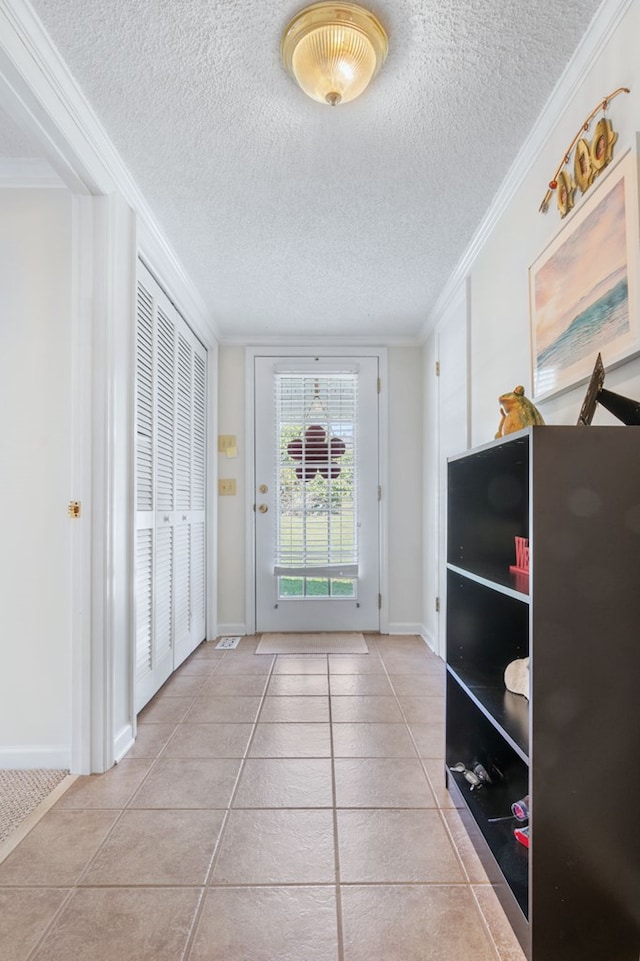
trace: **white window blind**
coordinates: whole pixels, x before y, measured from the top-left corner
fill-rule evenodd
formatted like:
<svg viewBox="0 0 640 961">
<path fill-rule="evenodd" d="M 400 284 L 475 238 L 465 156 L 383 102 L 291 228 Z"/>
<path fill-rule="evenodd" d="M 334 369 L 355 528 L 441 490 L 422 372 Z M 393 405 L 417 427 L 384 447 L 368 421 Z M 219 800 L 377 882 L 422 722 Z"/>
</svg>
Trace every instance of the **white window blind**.
<svg viewBox="0 0 640 961">
<path fill-rule="evenodd" d="M 276 436 L 275 441 L 277 450 L 275 487 L 277 500 L 277 512 L 274 574 L 279 575 L 318 577 L 358 577 L 358 486 L 356 448 L 358 441 L 357 414 L 358 374 L 353 372 L 323 374 L 288 372 L 275 374 Z"/>
</svg>

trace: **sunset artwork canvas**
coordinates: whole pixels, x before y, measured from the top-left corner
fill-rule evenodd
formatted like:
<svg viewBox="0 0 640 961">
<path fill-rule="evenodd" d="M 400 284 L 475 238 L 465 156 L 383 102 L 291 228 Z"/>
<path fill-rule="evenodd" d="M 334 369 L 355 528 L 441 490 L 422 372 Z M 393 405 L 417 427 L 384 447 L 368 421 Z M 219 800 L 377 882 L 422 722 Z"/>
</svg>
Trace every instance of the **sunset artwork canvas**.
<svg viewBox="0 0 640 961">
<path fill-rule="evenodd" d="M 637 209 L 637 171 L 635 158 L 630 154 L 588 199 L 530 270 L 531 323 L 534 396 L 537 401 L 587 380 L 599 351 L 608 368 L 638 350 L 637 285 L 638 264 L 637 247 L 638 214 Z"/>
</svg>

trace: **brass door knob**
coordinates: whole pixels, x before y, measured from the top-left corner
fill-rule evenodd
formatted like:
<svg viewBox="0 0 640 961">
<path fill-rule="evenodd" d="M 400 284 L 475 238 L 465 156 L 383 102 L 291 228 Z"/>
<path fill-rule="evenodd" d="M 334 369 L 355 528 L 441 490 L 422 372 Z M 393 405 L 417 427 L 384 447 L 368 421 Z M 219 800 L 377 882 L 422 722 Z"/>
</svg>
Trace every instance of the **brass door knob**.
<svg viewBox="0 0 640 961">
<path fill-rule="evenodd" d="M 259 512 L 263 514 L 267 512 L 269 507 L 265 504 L 260 504 L 258 510 L 259 508 Z"/>
<path fill-rule="evenodd" d="M 264 494 L 268 492 L 268 486 L 265 484 L 261 484 L 259 487 L 259 492 Z"/>
</svg>

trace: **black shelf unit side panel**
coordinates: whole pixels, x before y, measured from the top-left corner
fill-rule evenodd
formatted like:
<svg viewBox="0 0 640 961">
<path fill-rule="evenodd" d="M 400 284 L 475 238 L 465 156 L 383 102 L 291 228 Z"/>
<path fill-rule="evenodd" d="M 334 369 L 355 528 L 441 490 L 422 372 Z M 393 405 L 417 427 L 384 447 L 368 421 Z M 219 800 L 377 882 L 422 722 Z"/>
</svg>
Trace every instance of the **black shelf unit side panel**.
<svg viewBox="0 0 640 961">
<path fill-rule="evenodd" d="M 532 956 L 534 961 L 561 958 L 565 961 L 637 961 L 640 956 L 640 834 L 633 809 L 640 792 L 640 427 L 533 428 L 531 460 L 532 517 L 531 640 L 532 674 L 531 723 L 531 774 L 532 818 L 531 880 Z"/>
<path fill-rule="evenodd" d="M 497 572 L 504 572 L 505 584 L 509 581 L 508 568 L 515 563 L 515 536 L 529 537 L 529 497 L 528 482 L 529 430 L 517 434 L 514 439 L 497 441 L 463 457 L 450 459 L 448 463 L 448 501 L 447 562 L 490 578 L 495 577 Z"/>
</svg>

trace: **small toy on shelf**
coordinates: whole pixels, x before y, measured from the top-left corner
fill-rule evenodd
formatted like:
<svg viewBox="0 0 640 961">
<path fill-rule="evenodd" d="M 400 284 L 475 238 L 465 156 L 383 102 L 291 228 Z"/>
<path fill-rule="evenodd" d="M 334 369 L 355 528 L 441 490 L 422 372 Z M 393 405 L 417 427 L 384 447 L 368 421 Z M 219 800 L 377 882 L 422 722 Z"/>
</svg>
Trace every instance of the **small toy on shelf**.
<svg viewBox="0 0 640 961">
<path fill-rule="evenodd" d="M 501 420 L 495 438 L 497 439 L 508 434 L 533 425 L 545 425 L 542 416 L 535 406 L 524 394 L 524 387 L 520 384 L 511 392 L 505 393 L 498 398 L 500 405 Z"/>
<path fill-rule="evenodd" d="M 529 543 L 528 538 L 520 537 L 514 537 L 515 544 L 516 564 L 509 567 L 510 571 L 516 573 L 525 574 L 529 574 Z"/>
<path fill-rule="evenodd" d="M 506 666 L 504 673 L 504 683 L 508 691 L 523 696 L 528 700 L 530 695 L 530 675 L 529 656 L 523 658 L 515 659 Z"/>
<path fill-rule="evenodd" d="M 529 819 L 530 805 L 530 798 L 528 794 L 527 796 L 513 803 L 511 807 L 513 814 L 519 821 L 523 821 Z"/>
<path fill-rule="evenodd" d="M 470 791 L 479 790 L 484 784 L 491 784 L 492 780 L 484 765 L 478 762 L 474 763 L 472 769 L 468 769 L 463 762 L 458 762 L 449 768 L 451 771 L 462 774 L 466 781 L 471 785 Z"/>
</svg>

